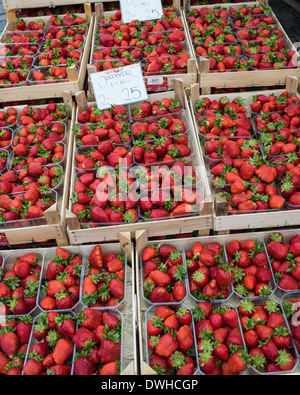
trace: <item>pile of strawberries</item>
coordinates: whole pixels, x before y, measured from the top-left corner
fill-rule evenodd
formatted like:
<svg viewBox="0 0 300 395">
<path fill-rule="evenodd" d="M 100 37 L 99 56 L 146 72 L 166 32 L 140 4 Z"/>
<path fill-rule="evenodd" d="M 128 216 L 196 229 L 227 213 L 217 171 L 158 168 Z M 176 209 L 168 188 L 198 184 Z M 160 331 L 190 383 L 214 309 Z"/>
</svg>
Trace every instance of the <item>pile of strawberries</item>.
<svg viewBox="0 0 300 395">
<path fill-rule="evenodd" d="M 124 300 L 125 292 L 126 275 L 125 268 L 125 257 L 117 253 L 103 254 L 102 250 L 100 245 L 97 245 L 92 251 L 88 259 L 90 264 L 85 269 L 85 276 L 82 285 L 82 303 L 86 306 L 91 308 L 116 307 Z"/>
<path fill-rule="evenodd" d="M 225 137 L 238 139 L 243 138 L 249 138 L 253 137 L 254 133 L 251 120 L 248 114 L 245 102 L 242 98 L 238 97 L 232 100 L 225 96 L 217 100 L 211 100 L 208 98 L 202 98 L 197 101 L 194 106 L 194 110 L 199 127 L 199 134 L 205 136 L 206 140 L 218 137 Z"/>
<path fill-rule="evenodd" d="M 153 171 L 150 166 L 148 166 L 141 168 L 137 175 L 140 188 L 141 192 L 146 192 L 146 191 L 172 187 L 180 187 L 182 184 L 193 187 L 196 186 L 200 179 L 195 171 L 192 167 L 185 166 L 184 168 L 185 172 L 182 181 L 180 178 L 180 166 L 182 162 L 176 162 L 172 168 L 165 166 L 160 166 L 157 170 Z"/>
<path fill-rule="evenodd" d="M 80 297 L 80 288 L 82 268 L 82 255 L 71 254 L 67 249 L 57 247 L 55 257 L 47 266 L 45 265 L 42 275 L 41 288 L 39 302 L 39 306 L 45 311 L 52 311 L 57 310 L 61 311 L 72 310 L 78 304 Z M 47 254 L 45 258 L 47 261 Z"/>
<path fill-rule="evenodd" d="M 189 26 L 191 37 L 195 47 L 195 51 L 197 56 L 209 59 L 210 63 L 210 72 L 220 72 L 254 70 L 268 70 L 272 69 L 297 68 L 296 52 L 288 48 L 284 40 L 284 34 L 279 27 L 277 27 L 275 19 L 271 15 L 271 8 L 267 6 L 259 5 L 250 6 L 244 5 L 237 9 L 230 7 L 205 7 L 198 9 L 191 9 L 187 14 L 187 19 Z"/>
<path fill-rule="evenodd" d="M 192 249 L 186 252 L 186 262 L 188 273 L 190 295 L 197 301 L 210 300 L 226 300 L 230 297 L 232 292 L 231 285 L 233 283 L 234 275 L 230 267 L 225 261 L 224 246 L 217 242 L 213 242 L 209 243 L 205 246 L 198 242 L 194 244 Z"/>
<path fill-rule="evenodd" d="M 76 332 L 76 321 L 74 315 L 70 314 L 61 314 L 51 311 L 51 312 L 40 314 L 35 320 L 32 332 L 31 342 L 29 346 L 27 358 L 23 370 L 24 375 L 71 375 L 72 367 L 72 360 L 75 348 L 73 340 Z"/>
<path fill-rule="evenodd" d="M 123 323 L 117 311 L 99 311 L 86 308 L 76 315 L 78 327 L 72 341 L 76 346 L 75 361 L 73 367 L 73 374 L 86 376 L 93 375 L 102 375 L 104 376 L 119 375 L 122 366 L 121 355 Z"/>
<path fill-rule="evenodd" d="M 29 253 L 28 254 L 18 257 L 14 254 L 7 257 L 4 263 L 1 273 L 0 291 L 1 311 L 1 315 L 12 315 L 23 316 L 31 313 L 37 307 L 37 297 L 39 292 L 40 282 L 40 275 L 43 263 L 43 256 L 39 254 Z"/>
<path fill-rule="evenodd" d="M 129 117 L 130 117 L 128 108 L 123 106 L 117 105 L 113 106 L 109 109 L 105 110 L 99 110 L 97 105 L 91 105 L 88 109 L 84 110 L 79 108 L 79 112 L 77 122 L 82 125 L 87 124 L 97 124 L 100 122 L 107 120 L 112 120 L 116 122 L 122 121 L 125 122 L 129 121 Z"/>
<path fill-rule="evenodd" d="M 6 109 L 1 109 L 0 114 L 0 125 L 1 129 L 6 127 L 10 128 L 16 125 L 18 112 L 15 108 L 11 107 L 10 107 Z"/>
<path fill-rule="evenodd" d="M 298 361 L 295 357 L 295 352 L 292 340 L 292 336 L 287 326 L 283 310 L 274 300 L 270 299 L 263 303 L 259 302 L 256 304 L 248 300 L 243 300 L 238 308 L 245 341 L 247 348 L 249 358 L 248 363 L 255 371 L 263 374 L 268 373 L 285 373 L 293 371 Z"/>
<path fill-rule="evenodd" d="M 22 370 L 32 329 L 33 318 L 29 315 L 24 317 L 8 318 L 1 322 L 0 329 L 0 375 L 12 375 L 16 376 L 22 374 Z"/>
<path fill-rule="evenodd" d="M 300 287 L 300 265 L 299 261 L 300 251 L 300 236 L 296 235 L 286 242 L 282 234 L 278 232 L 271 235 L 266 244 L 267 249 L 271 262 L 275 278 L 279 288 L 284 291 L 297 291 Z"/>
<path fill-rule="evenodd" d="M 237 311 L 232 306 L 228 305 L 213 304 L 206 302 L 201 302 L 193 309 L 193 315 L 195 322 L 195 330 L 197 342 L 197 348 L 199 360 L 199 367 L 202 373 L 209 376 L 230 375 L 239 375 L 246 371 L 248 367 L 248 357 L 244 345 L 242 334 L 240 330 L 240 323 Z"/>
<path fill-rule="evenodd" d="M 52 16 L 48 22 L 38 19 L 27 24 L 23 18 L 17 19 L 15 31 L 9 32 L 4 32 L 2 39 L 1 56 L 5 57 L 1 65 L 0 74 L 0 87 L 12 87 L 28 85 L 39 85 L 49 83 L 54 83 L 68 81 L 67 68 L 75 64 L 79 68 L 86 37 L 88 23 L 86 19 L 69 12 L 61 17 Z"/>
<path fill-rule="evenodd" d="M 89 226 L 93 227 L 102 225 L 113 224 L 132 223 L 137 221 L 139 215 L 138 208 L 139 198 L 135 191 L 135 180 L 130 173 L 123 169 L 117 170 L 114 175 L 110 168 L 104 166 L 97 171 L 86 171 L 78 173 L 75 179 L 72 212 L 76 215 L 83 226 Z"/>
<path fill-rule="evenodd" d="M 269 296 L 274 292 L 273 275 L 269 265 L 268 256 L 263 243 L 258 240 L 250 240 L 240 241 L 235 240 L 226 246 L 226 251 L 229 265 L 230 265 L 234 274 L 234 281 L 233 286 L 235 291 L 239 297 L 254 298 L 263 297 L 265 298 Z"/>
<path fill-rule="evenodd" d="M 14 195 L 29 191 L 33 186 L 38 190 L 41 197 L 45 198 L 53 193 L 53 190 L 57 190 L 62 182 L 62 177 L 63 171 L 61 166 L 44 167 L 40 164 L 31 164 L 28 165 L 28 170 L 24 170 L 18 171 L 10 170 L 4 173 L 0 177 L 0 195 L 6 194 L 10 194 Z"/>
<path fill-rule="evenodd" d="M 102 121 L 95 124 L 76 125 L 74 129 L 74 133 L 77 138 L 77 145 L 85 147 L 96 146 L 101 143 L 102 145 L 99 151 L 103 151 L 105 145 L 108 150 L 110 146 L 112 150 L 114 144 L 121 145 L 130 143 L 131 139 L 131 125 L 123 121 L 115 122 L 109 119 L 107 119 Z"/>
<path fill-rule="evenodd" d="M 194 355 L 195 351 L 195 344 L 192 313 L 187 307 L 181 307 L 177 309 L 162 305 L 154 309 L 148 310 L 147 314 L 154 317 L 147 320 L 147 341 L 149 365 L 158 375 L 193 375 L 197 367 Z"/>
<path fill-rule="evenodd" d="M 115 67 L 121 67 L 142 61 L 142 66 L 144 77 L 153 76 L 175 74 L 183 74 L 187 73 L 188 61 L 190 56 L 186 42 L 187 38 L 184 29 L 184 24 L 180 17 L 176 13 L 174 8 L 171 6 L 163 9 L 164 17 L 158 20 L 144 22 L 134 21 L 128 24 L 123 24 L 121 11 L 117 11 L 114 15 L 107 17 L 103 17 L 98 20 L 96 32 L 97 36 L 94 43 L 92 65 L 99 71 L 109 70 Z M 146 84 L 148 91 L 160 89 L 165 89 L 165 83 L 158 85 L 153 85 L 145 78 Z"/>
<path fill-rule="evenodd" d="M 186 270 L 183 259 L 183 254 L 174 246 L 166 244 L 162 244 L 160 245 L 152 245 L 144 249 L 142 254 L 143 268 L 143 293 L 145 298 L 152 304 L 158 304 L 173 303 L 177 304 L 183 301 L 187 297 L 186 280 Z"/>
</svg>

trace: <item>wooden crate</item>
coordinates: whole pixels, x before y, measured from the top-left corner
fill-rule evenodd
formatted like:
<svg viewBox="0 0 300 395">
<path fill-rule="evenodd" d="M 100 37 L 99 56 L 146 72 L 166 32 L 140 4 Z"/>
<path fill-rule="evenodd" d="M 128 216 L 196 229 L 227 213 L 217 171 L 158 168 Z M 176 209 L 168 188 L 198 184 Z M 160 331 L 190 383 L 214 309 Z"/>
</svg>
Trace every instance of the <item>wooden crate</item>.
<svg viewBox="0 0 300 395">
<path fill-rule="evenodd" d="M 139 342 L 139 347 L 140 353 L 139 358 L 141 375 L 156 375 L 156 372 L 148 365 L 146 357 L 146 341 L 147 335 L 145 329 L 145 314 L 151 305 L 142 298 L 141 285 L 140 255 L 144 248 L 149 245 L 164 243 L 161 240 L 149 242 L 147 231 L 136 231 L 136 246 L 135 257 L 136 277 L 137 315 Z M 205 244 L 216 241 L 222 244 L 226 245 L 235 240 L 244 241 L 252 239 L 255 240 L 266 240 L 275 231 L 269 231 L 267 232 L 245 233 L 241 234 L 217 236 L 191 238 L 185 239 L 167 240 L 164 242 L 175 246 L 179 249 L 186 251 L 191 250 L 195 243 L 198 242 Z M 193 310 L 197 302 L 188 296 L 182 304 Z M 292 237 L 299 232 L 299 230 L 291 231 L 282 230 L 281 232 L 286 240 Z M 241 300 L 233 294 L 228 301 L 232 306 L 237 307 Z M 280 304 L 283 294 L 278 288 L 272 297 L 272 298 Z M 245 374 L 248 375 L 255 375 L 254 371 L 248 369 Z M 299 365 L 293 375 L 300 375 L 300 367 Z M 196 375 L 200 374 L 198 371 Z"/>
<path fill-rule="evenodd" d="M 260 229 L 267 228 L 275 228 L 300 225 L 300 210 L 284 211 L 264 213 L 259 213 L 235 215 L 228 215 L 228 202 L 218 196 L 214 196 L 214 231 L 218 233 L 227 233 L 233 230 Z M 286 81 L 286 89 L 271 91 L 252 92 L 240 93 L 242 92 L 227 94 L 225 96 L 232 100 L 237 97 L 240 97 L 245 100 L 245 106 L 250 112 L 250 107 L 253 95 L 264 94 L 269 95 L 273 93 L 278 96 L 286 90 L 297 94 L 300 99 L 300 95 L 297 93 L 298 89 L 298 79 L 295 77 L 288 77 Z M 198 132 L 198 127 L 194 110 L 194 104 L 196 100 L 206 97 L 214 100 L 218 100 L 225 95 L 205 95 L 199 96 L 199 85 L 194 85 L 191 89 L 190 106 L 198 140 L 199 150 L 203 157 L 203 152 L 200 141 L 200 136 Z M 209 178 L 208 178 L 211 190 L 211 193 L 213 193 L 211 182 Z M 207 175 L 209 174 L 209 170 L 207 167 Z"/>
<path fill-rule="evenodd" d="M 85 14 L 78 14 L 78 15 L 86 18 L 89 22 L 89 27 L 88 29 L 80 67 L 78 71 L 75 65 L 67 69 L 69 81 L 60 83 L 40 85 L 36 85 L 2 89 L 0 89 L 0 102 L 8 102 L 15 101 L 17 97 L 18 101 L 40 99 L 48 98 L 61 97 L 63 92 L 68 92 L 73 95 L 82 90 L 84 85 L 86 75 L 86 71 L 90 50 L 93 32 L 93 27 L 94 19 L 92 13 L 90 4 L 85 4 Z M 7 12 L 8 22 L 4 30 L 10 29 L 15 25 L 16 17 L 15 9 Z M 39 18 L 46 22 L 50 20 L 50 17 L 43 17 Z M 25 22 L 32 20 L 34 18 L 24 18 Z"/>
<path fill-rule="evenodd" d="M 146 229 L 153 236 L 179 234 L 190 232 L 197 230 L 203 234 L 209 234 L 212 224 L 212 197 L 210 193 L 209 185 L 205 176 L 204 177 L 203 189 L 205 198 L 201 209 L 200 216 L 190 217 L 179 219 L 166 220 L 149 222 L 139 222 L 132 224 L 105 227 L 90 229 L 81 229 L 78 219 L 71 211 L 73 195 L 73 183 L 70 188 L 71 192 L 69 204 L 69 209 L 66 214 L 66 220 L 68 227 L 68 235 L 71 244 L 80 244 L 98 241 L 110 241 L 117 240 L 119 232 L 129 231 L 133 238 L 136 231 Z M 158 99 L 179 97 L 185 108 L 184 112 L 190 131 L 193 147 L 197 147 L 197 142 L 193 123 L 182 83 L 179 81 L 175 84 L 177 88 L 175 92 L 162 93 L 150 95 L 149 100 L 153 101 Z M 201 175 L 204 168 L 204 163 L 202 158 L 197 149 L 195 151 L 196 163 L 201 169 Z M 73 168 L 71 180 L 73 180 L 76 173 L 74 163 L 76 158 L 73 158 Z M 82 94 L 77 95 L 78 100 L 82 100 L 86 95 Z M 95 103 L 85 103 L 86 107 Z M 74 151 L 76 142 L 74 140 Z"/>
<path fill-rule="evenodd" d="M 300 77 L 300 65 L 295 69 L 261 70 L 257 70 L 238 72 L 218 72 L 214 73 L 210 72 L 210 60 L 203 57 L 197 56 L 195 51 L 186 16 L 186 12 L 190 9 L 190 0 L 184 0 L 184 5 L 183 9 L 184 19 L 194 57 L 196 57 L 199 76 L 199 83 L 202 90 L 202 94 L 211 94 L 211 88 L 217 88 L 221 89 L 232 88 L 255 87 L 285 85 L 287 77 L 292 76 Z M 293 49 L 297 54 L 297 50 L 289 38 L 276 16 L 272 11 L 271 15 L 275 20 L 278 26 L 284 34 L 284 39 L 289 49 Z M 232 7 L 235 9 L 239 9 L 242 4 L 233 3 L 229 4 L 222 4 L 222 7 L 227 8 Z M 192 6 L 193 9 L 200 9 L 208 6 Z M 252 6 L 258 3 L 256 2 L 251 2 L 246 5 Z M 268 2 L 262 1 L 263 5 Z"/>
<path fill-rule="evenodd" d="M 127 274 L 126 297 L 119 309 L 121 314 L 122 314 L 124 327 L 123 328 L 123 353 L 122 370 L 121 375 L 137 375 L 138 369 L 137 355 L 138 355 L 137 347 L 136 326 L 135 286 L 134 253 L 134 246 L 130 238 L 130 234 L 126 233 L 120 234 L 118 243 L 104 245 L 102 246 L 104 253 L 120 252 L 123 254 L 127 253 Z M 86 246 L 76 247 L 76 252 L 80 251 L 83 256 L 83 263 L 86 261 L 90 253 L 95 245 Z M 52 251 L 55 253 L 56 247 L 48 249 L 46 248 L 39 248 L 34 250 L 35 253 L 39 253 L 43 255 L 50 252 L 49 257 Z M 9 250 L 7 251 L 1 251 L 0 255 L 4 258 L 9 255 L 15 252 L 19 254 L 20 250 L 13 251 Z M 80 303 L 76 308 L 75 313 L 79 312 L 84 307 Z M 43 312 L 41 309 L 37 308 L 34 313 L 34 317 Z M 30 249 L 26 249 L 21 253 L 24 255 L 33 251 Z M 70 251 L 72 251 L 72 247 L 66 245 L 62 245 Z M 44 265 L 49 263 L 46 259 Z"/>
<path fill-rule="evenodd" d="M 184 24 L 184 29 L 186 38 L 186 42 L 185 46 L 190 58 L 188 62 L 187 73 L 183 74 L 157 75 L 145 76 L 144 78 L 146 86 L 148 85 L 151 80 L 159 81 L 167 87 L 158 88 L 157 91 L 168 91 L 174 89 L 174 85 L 173 81 L 179 78 L 184 82 L 185 88 L 187 88 L 192 84 L 198 82 L 198 71 L 196 59 L 193 49 L 190 45 L 190 42 L 188 38 L 188 32 L 186 29 L 184 21 L 184 16 L 180 8 L 180 1 L 174 0 L 174 4 L 173 4 L 177 14 L 182 20 Z M 96 67 L 92 66 L 93 60 L 93 54 L 96 34 L 98 22 L 102 17 L 115 15 L 115 11 L 104 12 L 103 3 L 99 3 L 95 5 L 95 11 L 94 34 L 92 42 L 91 49 L 90 63 L 87 70 L 89 75 L 97 72 Z M 88 83 L 89 95 L 93 101 L 94 99 L 94 94 L 92 84 L 89 76 Z M 152 90 L 151 88 L 151 93 L 156 91 L 154 85 Z"/>
<path fill-rule="evenodd" d="M 66 149 L 64 165 L 64 178 L 62 191 L 58 193 L 58 198 L 57 203 L 46 211 L 45 212 L 46 225 L 35 226 L 5 229 L 5 227 L 1 227 L 0 232 L 2 234 L 7 238 L 9 245 L 13 246 L 14 245 L 31 243 L 36 242 L 43 242 L 49 240 L 55 239 L 58 245 L 64 245 L 68 244 L 68 238 L 66 230 L 65 215 L 69 197 L 69 185 L 70 181 L 71 165 L 73 146 L 73 135 L 71 131 L 74 125 L 75 115 L 75 106 L 70 95 L 66 94 L 64 96 L 64 103 L 68 106 L 70 111 L 69 115 L 69 119 L 66 132 L 66 138 L 65 143 Z M 18 109 L 23 109 L 24 105 L 14 107 Z M 47 106 L 45 105 L 35 106 L 36 107 L 44 108 Z"/>
</svg>

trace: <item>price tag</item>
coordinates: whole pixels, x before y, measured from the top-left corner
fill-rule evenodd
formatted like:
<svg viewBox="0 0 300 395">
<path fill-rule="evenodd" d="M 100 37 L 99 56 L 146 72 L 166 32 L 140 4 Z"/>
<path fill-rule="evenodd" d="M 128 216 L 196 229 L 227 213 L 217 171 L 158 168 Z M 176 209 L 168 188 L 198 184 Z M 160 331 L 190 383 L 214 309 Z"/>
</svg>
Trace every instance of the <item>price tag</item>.
<svg viewBox="0 0 300 395">
<path fill-rule="evenodd" d="M 129 23 L 135 20 L 143 21 L 160 19 L 163 15 L 162 0 L 120 0 L 120 4 L 122 13 L 122 18 L 124 23 Z"/>
<path fill-rule="evenodd" d="M 124 67 L 91 74 L 90 76 L 98 108 L 102 110 L 110 107 L 113 105 L 126 105 L 137 102 L 147 100 L 148 96 L 142 72 L 141 63 L 134 64 Z"/>
<path fill-rule="evenodd" d="M 147 84 L 150 85 L 163 85 L 164 83 L 164 77 L 148 77 L 147 80 Z"/>
</svg>

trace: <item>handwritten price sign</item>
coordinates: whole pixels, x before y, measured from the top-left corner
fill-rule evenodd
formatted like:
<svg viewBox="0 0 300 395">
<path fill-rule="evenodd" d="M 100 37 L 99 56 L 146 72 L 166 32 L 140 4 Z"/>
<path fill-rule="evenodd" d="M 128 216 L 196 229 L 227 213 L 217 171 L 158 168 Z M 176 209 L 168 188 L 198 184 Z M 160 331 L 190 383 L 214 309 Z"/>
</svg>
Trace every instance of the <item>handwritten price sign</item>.
<svg viewBox="0 0 300 395">
<path fill-rule="evenodd" d="M 129 23 L 135 20 L 144 21 L 160 19 L 163 15 L 163 9 L 161 0 L 120 0 L 121 9 L 122 13 L 122 18 L 124 23 Z"/>
<path fill-rule="evenodd" d="M 141 64 L 139 63 L 128 66 L 91 74 L 90 76 L 98 108 L 102 110 L 108 108 L 113 105 L 126 105 L 140 101 L 148 100 L 148 96 L 143 77 L 142 72 Z"/>
</svg>

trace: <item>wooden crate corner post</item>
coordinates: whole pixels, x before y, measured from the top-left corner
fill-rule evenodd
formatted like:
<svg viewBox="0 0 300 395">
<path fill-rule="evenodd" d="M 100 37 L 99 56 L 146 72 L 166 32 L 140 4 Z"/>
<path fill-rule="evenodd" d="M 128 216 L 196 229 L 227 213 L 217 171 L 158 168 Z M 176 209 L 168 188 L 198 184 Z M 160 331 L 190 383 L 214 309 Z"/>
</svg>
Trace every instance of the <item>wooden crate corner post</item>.
<svg viewBox="0 0 300 395">
<path fill-rule="evenodd" d="M 176 94 L 180 99 L 180 100 L 184 107 L 185 108 L 186 101 L 185 98 L 185 91 L 184 84 L 183 80 L 179 79 L 175 79 L 174 78 L 173 83 L 174 90 Z"/>
<path fill-rule="evenodd" d="M 80 223 L 77 216 L 70 211 L 68 210 L 66 210 L 66 224 L 67 222 L 68 231 L 73 231 L 82 229 L 81 228 Z"/>
<path fill-rule="evenodd" d="M 67 68 L 67 73 L 69 81 L 70 82 L 77 82 L 79 79 L 78 71 L 76 65 L 73 65 Z"/>
<path fill-rule="evenodd" d="M 297 77 L 295 76 L 291 76 L 287 77 L 286 87 L 287 91 L 292 92 L 297 92 L 299 87 L 299 81 Z"/>
<path fill-rule="evenodd" d="M 6 9 L 6 14 L 8 24 L 10 22 L 16 21 L 17 19 L 17 17 L 15 9 L 8 9 L 7 11 Z"/>
<path fill-rule="evenodd" d="M 131 264 L 131 258 L 133 250 L 133 246 L 131 238 L 131 233 L 129 232 L 119 232 L 119 240 L 121 247 L 122 251 L 126 251 L 127 255 L 127 258 Z"/>
<path fill-rule="evenodd" d="M 86 18 L 90 24 L 90 22 L 93 16 L 92 7 L 91 3 L 85 3 L 84 5 L 84 9 L 86 17 Z"/>
</svg>

